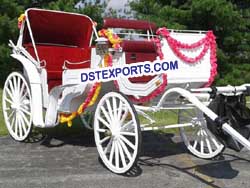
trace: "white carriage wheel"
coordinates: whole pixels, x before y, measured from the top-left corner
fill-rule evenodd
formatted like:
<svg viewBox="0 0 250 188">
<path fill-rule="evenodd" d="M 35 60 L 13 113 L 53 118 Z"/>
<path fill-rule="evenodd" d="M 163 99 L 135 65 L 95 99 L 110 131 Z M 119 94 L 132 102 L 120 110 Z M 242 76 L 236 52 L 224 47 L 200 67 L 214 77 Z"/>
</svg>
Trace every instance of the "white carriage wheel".
<svg viewBox="0 0 250 188">
<path fill-rule="evenodd" d="M 3 112 L 5 123 L 11 137 L 17 141 L 24 141 L 29 135 L 32 129 L 32 115 L 31 94 L 29 85 L 23 75 L 17 72 L 12 72 L 8 77 L 5 82 L 4 88 L 3 89 L 2 102 Z"/>
<path fill-rule="evenodd" d="M 207 123 L 205 118 L 203 112 L 196 108 L 193 108 L 189 109 L 180 109 L 179 112 L 178 117 L 179 123 L 190 123 L 193 125 L 190 127 L 181 127 L 180 129 L 180 133 L 185 145 L 190 152 L 196 156 L 200 158 L 207 159 L 213 158 L 220 154 L 224 149 L 225 147 L 213 134 L 207 127 Z"/>
<path fill-rule="evenodd" d="M 115 92 L 109 92 L 102 97 L 97 106 L 94 118 L 94 132 L 97 149 L 99 153 L 100 157 L 107 168 L 116 173 L 120 174 L 128 172 L 136 163 L 138 159 L 141 145 L 141 132 L 138 117 L 134 107 L 128 100 L 125 96 L 119 93 Z"/>
</svg>

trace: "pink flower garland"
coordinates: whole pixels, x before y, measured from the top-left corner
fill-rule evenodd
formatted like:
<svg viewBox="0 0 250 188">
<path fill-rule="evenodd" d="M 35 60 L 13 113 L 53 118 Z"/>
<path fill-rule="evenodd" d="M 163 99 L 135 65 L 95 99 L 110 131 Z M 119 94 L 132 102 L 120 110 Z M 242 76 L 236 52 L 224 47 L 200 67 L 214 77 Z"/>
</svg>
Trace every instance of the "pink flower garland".
<svg viewBox="0 0 250 188">
<path fill-rule="evenodd" d="M 161 46 L 161 42 L 159 38 L 152 38 L 151 41 L 155 43 L 157 49 L 157 53 L 161 60 L 164 58 L 164 54 L 163 54 Z"/>
<path fill-rule="evenodd" d="M 210 77 L 208 81 L 203 87 L 207 87 L 211 85 L 214 80 L 216 75 L 217 75 L 217 67 L 216 60 L 217 62 L 216 53 L 216 47 L 215 36 L 214 36 L 212 31 L 208 31 L 205 37 L 197 42 L 196 42 L 192 44 L 185 44 L 178 41 L 172 37 L 171 37 L 169 32 L 165 27 L 163 28 L 159 28 L 156 33 L 161 35 L 165 37 L 168 42 L 169 45 L 175 54 L 181 59 L 186 62 L 191 64 L 195 63 L 199 61 L 204 57 L 210 47 L 210 62 L 211 64 Z M 179 49 L 192 49 L 202 46 L 200 45 L 204 45 L 204 46 L 200 54 L 194 58 L 190 58 L 181 53 Z"/>
</svg>

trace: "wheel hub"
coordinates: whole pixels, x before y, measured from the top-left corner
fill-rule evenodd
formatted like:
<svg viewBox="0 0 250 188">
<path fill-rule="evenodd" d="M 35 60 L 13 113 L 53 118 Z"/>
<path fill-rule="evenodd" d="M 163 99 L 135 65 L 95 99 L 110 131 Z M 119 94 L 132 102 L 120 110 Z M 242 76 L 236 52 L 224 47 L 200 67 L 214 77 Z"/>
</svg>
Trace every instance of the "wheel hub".
<svg viewBox="0 0 250 188">
<path fill-rule="evenodd" d="M 115 138 L 119 137 L 120 133 L 120 131 L 118 127 L 116 126 L 114 127 L 113 128 L 111 131 L 113 137 Z"/>
<path fill-rule="evenodd" d="M 11 108 L 16 111 L 19 111 L 20 109 L 20 104 L 19 103 L 15 103 L 11 105 Z"/>
</svg>

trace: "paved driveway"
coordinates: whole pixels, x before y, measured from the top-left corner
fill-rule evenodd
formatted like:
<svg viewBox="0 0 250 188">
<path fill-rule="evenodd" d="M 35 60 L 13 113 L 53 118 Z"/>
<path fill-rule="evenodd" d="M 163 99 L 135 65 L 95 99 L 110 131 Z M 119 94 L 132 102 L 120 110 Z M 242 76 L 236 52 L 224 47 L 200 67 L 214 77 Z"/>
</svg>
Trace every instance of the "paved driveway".
<svg viewBox="0 0 250 188">
<path fill-rule="evenodd" d="M 105 169 L 98 160 L 98 155 L 95 146 L 92 133 L 85 135 L 63 137 L 52 135 L 38 137 L 31 141 L 34 143 L 18 143 L 13 141 L 8 137 L 4 137 L 0 138 L 0 187 L 3 188 L 13 187 L 18 188 L 38 188 L 42 187 L 55 188 L 59 187 L 62 188 L 67 187 L 71 188 L 86 187 L 143 188 L 165 188 L 208 188 L 212 187 L 219 188 L 223 187 L 232 188 L 250 188 L 250 153 L 244 150 L 239 154 L 230 150 L 226 150 L 223 155 L 212 161 L 198 159 L 187 153 L 185 148 L 179 138 L 170 134 L 164 135 L 153 133 L 143 133 L 143 150 L 139 162 L 139 166 L 135 168 L 128 174 L 124 176 L 114 174 Z"/>
</svg>

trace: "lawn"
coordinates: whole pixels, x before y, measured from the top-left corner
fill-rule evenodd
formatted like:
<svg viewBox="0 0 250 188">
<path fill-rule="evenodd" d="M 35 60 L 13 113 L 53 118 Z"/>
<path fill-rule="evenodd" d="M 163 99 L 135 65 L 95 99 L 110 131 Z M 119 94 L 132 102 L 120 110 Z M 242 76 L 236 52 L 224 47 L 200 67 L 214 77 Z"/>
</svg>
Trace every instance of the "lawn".
<svg viewBox="0 0 250 188">
<path fill-rule="evenodd" d="M 0 87 L 0 136 L 5 135 L 9 134 L 8 133 L 8 132 L 5 125 L 2 111 L 2 90 Z"/>
</svg>

